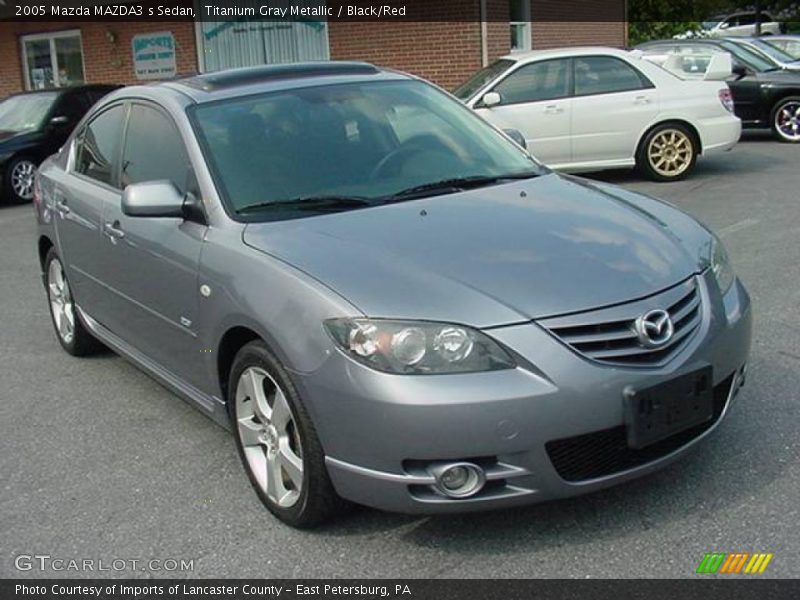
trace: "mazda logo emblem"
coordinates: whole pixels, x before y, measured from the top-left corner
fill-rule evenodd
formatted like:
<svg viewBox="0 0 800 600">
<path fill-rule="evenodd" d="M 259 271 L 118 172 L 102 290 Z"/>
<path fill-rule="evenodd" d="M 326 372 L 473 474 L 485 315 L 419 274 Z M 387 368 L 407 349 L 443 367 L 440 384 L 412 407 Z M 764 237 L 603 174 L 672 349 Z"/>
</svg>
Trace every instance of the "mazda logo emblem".
<svg viewBox="0 0 800 600">
<path fill-rule="evenodd" d="M 648 312 L 638 318 L 634 324 L 635 331 L 639 340 L 640 344 L 646 348 L 655 348 L 660 347 L 668 343 L 674 334 L 674 325 L 668 312 L 661 309 L 656 309 Z"/>
</svg>

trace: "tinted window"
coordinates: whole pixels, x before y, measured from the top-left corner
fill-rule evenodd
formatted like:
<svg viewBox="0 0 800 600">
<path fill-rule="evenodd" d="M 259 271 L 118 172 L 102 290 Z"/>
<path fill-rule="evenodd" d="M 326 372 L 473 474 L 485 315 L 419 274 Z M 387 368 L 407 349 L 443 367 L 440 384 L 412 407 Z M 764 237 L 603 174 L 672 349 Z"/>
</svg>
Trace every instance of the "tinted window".
<svg viewBox="0 0 800 600">
<path fill-rule="evenodd" d="M 504 104 L 542 101 L 565 97 L 568 95 L 568 60 L 551 60 L 530 64 L 522 67 L 515 71 L 496 86 L 494 90 L 500 94 Z"/>
<path fill-rule="evenodd" d="M 574 62 L 575 68 L 575 95 L 586 95 L 619 92 L 640 89 L 646 86 L 641 75 L 632 67 L 622 60 L 611 57 L 598 57 L 577 57 Z"/>
<path fill-rule="evenodd" d="M 102 113 L 91 121 L 83 130 L 78 139 L 76 164 L 75 171 L 107 184 L 114 185 L 113 167 L 121 139 L 125 110 L 123 106 L 118 105 Z"/>
<path fill-rule="evenodd" d="M 143 182 L 161 180 L 170 180 L 181 192 L 185 191 L 189 166 L 189 161 L 182 141 L 172 122 L 159 111 L 142 105 L 134 105 L 131 110 L 122 161 L 121 183 L 123 188 L 128 185 Z"/>
</svg>

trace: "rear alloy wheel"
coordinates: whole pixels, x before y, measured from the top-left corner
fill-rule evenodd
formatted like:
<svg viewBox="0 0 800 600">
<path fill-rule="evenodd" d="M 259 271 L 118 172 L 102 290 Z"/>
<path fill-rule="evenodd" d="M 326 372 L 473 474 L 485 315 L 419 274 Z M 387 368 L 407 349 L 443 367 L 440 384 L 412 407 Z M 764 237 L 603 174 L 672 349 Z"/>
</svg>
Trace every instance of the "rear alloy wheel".
<svg viewBox="0 0 800 600">
<path fill-rule="evenodd" d="M 324 455 L 312 423 L 284 368 L 261 341 L 247 343 L 235 357 L 228 388 L 228 401 L 232 411 L 237 448 L 248 476 L 260 499 L 272 513 L 287 524 L 297 527 L 311 527 L 324 521 L 343 505 L 333 489 L 324 462 Z"/>
<path fill-rule="evenodd" d="M 778 103 L 773 111 L 772 120 L 772 124 L 773 132 L 780 141 L 795 143 L 800 142 L 800 97 L 790 97 L 784 99 Z"/>
<path fill-rule="evenodd" d="M 11 160 L 6 170 L 5 177 L 5 194 L 9 202 L 15 204 L 30 202 L 33 197 L 34 183 L 34 179 L 36 171 L 36 164 L 27 158 L 20 157 Z"/>
<path fill-rule="evenodd" d="M 58 339 L 65 351 L 74 356 L 84 356 L 97 351 L 103 347 L 88 331 L 79 318 L 67 277 L 60 259 L 52 247 L 47 254 L 45 265 L 46 283 L 51 317 Z"/>
<path fill-rule="evenodd" d="M 637 158 L 637 164 L 648 177 L 656 181 L 675 181 L 686 177 L 694 167 L 697 159 L 697 150 L 693 135 L 684 126 L 677 124 L 665 124 L 656 127 L 648 133 L 643 142 Z"/>
</svg>

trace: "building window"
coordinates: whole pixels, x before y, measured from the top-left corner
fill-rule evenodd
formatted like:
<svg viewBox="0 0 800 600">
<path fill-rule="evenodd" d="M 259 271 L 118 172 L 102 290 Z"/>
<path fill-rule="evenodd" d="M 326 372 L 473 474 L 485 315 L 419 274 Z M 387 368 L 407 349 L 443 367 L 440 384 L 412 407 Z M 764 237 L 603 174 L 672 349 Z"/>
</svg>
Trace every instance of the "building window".
<svg viewBox="0 0 800 600">
<path fill-rule="evenodd" d="M 531 0 L 510 0 L 509 6 L 510 12 L 511 51 L 523 51 L 530 50 L 532 45 L 530 14 L 530 4 Z"/>
<path fill-rule="evenodd" d="M 82 49 L 80 31 L 75 30 L 41 34 L 27 35 L 21 37 L 23 65 L 26 89 L 31 90 L 36 90 L 70 86 L 84 83 L 84 73 Z"/>
</svg>

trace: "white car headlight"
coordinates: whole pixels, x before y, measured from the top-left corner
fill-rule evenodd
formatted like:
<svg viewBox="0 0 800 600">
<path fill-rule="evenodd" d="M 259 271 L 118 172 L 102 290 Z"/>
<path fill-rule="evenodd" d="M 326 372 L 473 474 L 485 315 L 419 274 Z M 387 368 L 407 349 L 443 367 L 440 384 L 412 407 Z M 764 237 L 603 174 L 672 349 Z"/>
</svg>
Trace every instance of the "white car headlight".
<svg viewBox="0 0 800 600">
<path fill-rule="evenodd" d="M 436 374 L 478 372 L 514 368 L 516 364 L 512 358 L 498 343 L 479 331 L 465 326 L 433 322 L 354 318 L 350 319 L 332 319 L 325 322 L 325 327 L 338 346 L 354 359 L 379 371 L 398 374 Z"/>
<path fill-rule="evenodd" d="M 709 266 L 714 274 L 722 294 L 725 294 L 730 288 L 733 283 L 735 276 L 729 257 L 724 245 L 719 238 L 714 237 L 711 248 L 710 262 Z"/>
</svg>

